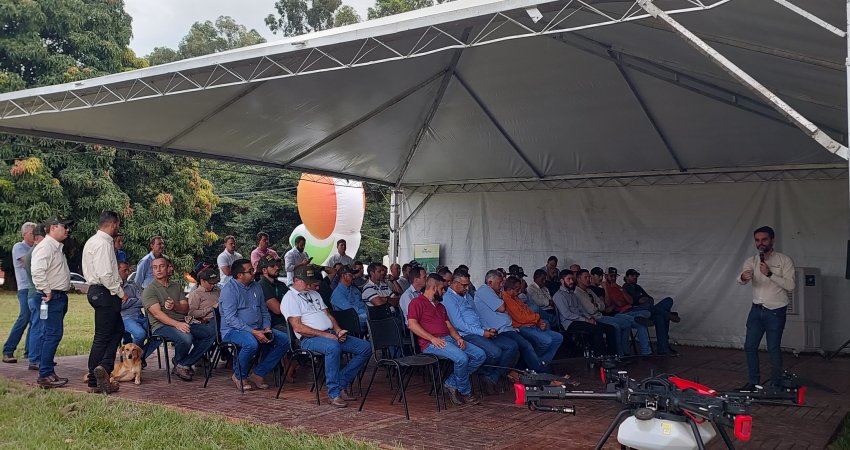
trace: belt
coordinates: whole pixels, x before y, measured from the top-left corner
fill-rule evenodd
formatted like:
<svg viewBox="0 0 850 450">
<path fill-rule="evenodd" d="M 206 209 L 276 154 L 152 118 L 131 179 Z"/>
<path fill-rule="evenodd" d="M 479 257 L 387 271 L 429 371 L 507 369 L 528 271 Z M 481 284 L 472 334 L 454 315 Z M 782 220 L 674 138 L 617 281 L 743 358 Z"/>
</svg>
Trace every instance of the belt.
<svg viewBox="0 0 850 450">
<path fill-rule="evenodd" d="M 763 304 L 759 304 L 753 303 L 752 308 L 767 310 L 772 310 L 781 309 L 787 307 L 787 305 L 777 308 L 769 308 L 767 307 Z"/>
</svg>

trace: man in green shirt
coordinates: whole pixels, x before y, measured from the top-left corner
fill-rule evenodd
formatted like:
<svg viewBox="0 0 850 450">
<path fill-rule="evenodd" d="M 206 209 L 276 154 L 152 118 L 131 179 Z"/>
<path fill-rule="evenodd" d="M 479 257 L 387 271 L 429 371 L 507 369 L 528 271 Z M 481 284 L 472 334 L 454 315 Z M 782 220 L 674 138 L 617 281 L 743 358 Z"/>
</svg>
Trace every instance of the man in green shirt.
<svg viewBox="0 0 850 450">
<path fill-rule="evenodd" d="M 152 268 L 154 279 L 143 291 L 142 300 L 148 314 L 153 334 L 159 335 L 175 342 L 175 353 L 173 373 L 185 381 L 192 381 L 193 371 L 192 366 L 202 358 L 206 352 L 215 342 L 215 330 L 200 323 L 189 324 L 186 319 L 189 308 L 189 302 L 183 294 L 181 285 L 170 280 L 168 273 L 170 262 L 166 257 L 161 256 L 152 260 Z"/>
</svg>

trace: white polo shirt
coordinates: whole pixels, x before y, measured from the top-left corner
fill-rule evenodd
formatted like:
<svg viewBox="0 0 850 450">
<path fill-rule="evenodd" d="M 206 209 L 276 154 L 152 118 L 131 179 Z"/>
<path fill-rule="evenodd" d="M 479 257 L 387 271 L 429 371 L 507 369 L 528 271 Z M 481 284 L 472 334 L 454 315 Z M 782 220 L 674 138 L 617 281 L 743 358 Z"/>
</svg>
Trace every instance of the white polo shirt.
<svg viewBox="0 0 850 450">
<path fill-rule="evenodd" d="M 287 320 L 291 317 L 300 317 L 303 324 L 316 330 L 325 331 L 333 328 L 333 324 L 325 311 L 327 308 L 318 292 L 309 290 L 300 292 L 290 286 L 289 291 L 284 295 L 282 303 L 282 313 Z M 301 338 L 300 334 L 295 331 L 296 337 Z"/>
</svg>

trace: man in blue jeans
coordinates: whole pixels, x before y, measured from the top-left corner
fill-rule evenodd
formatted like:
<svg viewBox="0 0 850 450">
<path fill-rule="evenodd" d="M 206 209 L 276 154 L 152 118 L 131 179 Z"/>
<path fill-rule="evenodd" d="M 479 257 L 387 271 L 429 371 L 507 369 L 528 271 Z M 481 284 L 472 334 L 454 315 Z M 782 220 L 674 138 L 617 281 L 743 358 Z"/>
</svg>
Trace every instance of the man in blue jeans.
<svg viewBox="0 0 850 450">
<path fill-rule="evenodd" d="M 771 362 L 771 385 L 778 388 L 781 384 L 782 370 L 781 340 L 786 320 L 786 313 L 790 294 L 795 288 L 795 267 L 791 258 L 774 250 L 775 231 L 770 227 L 764 226 L 754 231 L 754 239 L 758 254 L 750 257 L 744 262 L 742 271 L 737 280 L 742 286 L 751 282 L 753 286 L 753 299 L 746 326 L 745 350 L 748 368 L 748 382 L 740 390 L 751 391 L 760 383 L 758 348 L 763 337 L 766 333 L 767 347 Z"/>
<path fill-rule="evenodd" d="M 142 314 L 143 303 L 142 302 L 142 287 L 133 281 L 128 280 L 130 269 L 129 263 L 125 261 L 118 263 L 119 274 L 122 280 L 121 287 L 128 296 L 128 300 L 122 303 L 120 312 L 125 330 L 125 342 L 128 334 L 130 341 L 144 350 L 142 358 L 142 365 L 146 368 L 146 359 L 159 346 L 160 342 L 151 343 L 145 344 L 148 337 L 148 332 L 149 326 L 147 317 Z"/>
<path fill-rule="evenodd" d="M 287 333 L 271 328 L 271 316 L 265 301 L 264 293 L 258 282 L 254 281 L 253 265 L 246 259 L 238 259 L 232 263 L 230 270 L 231 278 L 222 288 L 219 298 L 219 307 L 221 319 L 220 329 L 223 341 L 234 343 L 239 347 L 238 360 L 234 364 L 234 374 L 231 379 L 237 387 L 244 386 L 244 390 L 259 389 L 266 389 L 270 386 L 265 383 L 265 376 L 278 365 L 289 347 L 289 338 Z M 251 361 L 261 351 L 265 353 L 254 368 L 253 373 L 248 374 Z M 248 383 L 244 382 L 247 374 Z"/>
<path fill-rule="evenodd" d="M 43 335 L 41 341 L 38 386 L 45 389 L 64 386 L 68 382 L 68 378 L 58 377 L 54 370 L 54 356 L 63 335 L 64 318 L 68 308 L 68 299 L 67 292 L 71 289 L 70 274 L 66 259 L 63 253 L 63 242 L 68 236 L 70 227 L 73 222 L 54 217 L 47 221 L 45 225 L 46 237 L 33 251 L 31 258 L 31 265 L 32 277 L 35 288 L 41 295 L 43 304 L 47 305 L 47 319 L 42 319 L 43 327 Z"/>
<path fill-rule="evenodd" d="M 27 301 L 30 314 L 30 319 L 29 330 L 27 336 L 28 355 L 29 363 L 28 369 L 36 371 L 39 370 L 41 341 L 43 334 L 43 324 L 40 318 L 41 295 L 35 288 L 32 281 L 32 273 L 31 269 L 32 253 L 35 248 L 45 238 L 45 233 L 44 226 L 40 224 L 34 228 L 33 233 L 34 244 L 25 257 L 25 268 L 26 274 L 30 287 Z"/>
<path fill-rule="evenodd" d="M 482 349 L 486 355 L 486 359 L 479 371 L 484 381 L 482 388 L 492 393 L 498 393 L 502 390 L 499 381 L 505 375 L 507 368 L 512 368 L 517 362 L 519 355 L 519 349 L 517 343 L 506 336 L 498 334 L 495 328 L 484 328 L 473 304 L 473 297 L 467 293 L 471 283 L 469 274 L 459 269 L 455 269 L 450 287 L 442 297 L 442 304 L 446 308 L 450 322 L 454 325 L 464 340 Z"/>
<path fill-rule="evenodd" d="M 152 260 L 152 268 L 154 279 L 143 291 L 142 300 L 151 323 L 152 333 L 167 338 L 175 343 L 175 356 L 173 360 L 175 364 L 172 371 L 176 376 L 184 381 L 192 381 L 194 374 L 193 365 L 199 361 L 215 342 L 215 330 L 203 323 L 191 323 L 191 318 L 187 322 L 187 313 L 189 309 L 188 301 L 184 295 L 180 284 L 170 281 L 169 276 L 170 261 L 163 255 Z"/>
<path fill-rule="evenodd" d="M 348 335 L 348 331 L 340 328 L 317 291 L 321 279 L 320 268 L 309 265 L 294 268 L 292 286 L 283 298 L 282 312 L 304 349 L 325 354 L 325 373 L 329 399 L 332 406 L 339 408 L 347 408 L 347 402 L 356 400 L 348 387 L 368 361 L 372 354 L 371 345 L 364 340 Z M 345 367 L 340 369 L 342 352 L 349 353 L 353 356 Z"/>
<path fill-rule="evenodd" d="M 644 290 L 637 282 L 640 273 L 634 269 L 628 269 L 625 274 L 623 288 L 626 294 L 631 298 L 634 310 L 648 310 L 651 314 L 651 319 L 655 325 L 657 341 L 657 354 L 661 355 L 670 354 L 678 354 L 678 352 L 670 346 L 669 337 L 669 332 L 670 322 L 678 323 L 681 320 L 678 313 L 672 311 L 674 302 L 672 298 L 666 297 L 658 302 Z"/>
<path fill-rule="evenodd" d="M 454 366 L 452 374 L 445 380 L 445 388 L 449 391 L 451 402 L 457 405 L 465 404 L 478 404 L 480 400 L 473 394 L 469 378 L 484 362 L 486 358 L 485 352 L 473 344 L 465 342 L 450 321 L 445 307 L 441 301 L 446 288 L 444 278 L 437 274 L 430 274 L 427 280 L 424 292 L 410 303 L 408 311 L 408 327 L 417 336 L 420 347 L 423 352 L 450 359 Z"/>
<path fill-rule="evenodd" d="M 37 224 L 31 222 L 27 222 L 21 227 L 22 241 L 15 244 L 12 249 L 13 266 L 18 289 L 17 296 L 19 303 L 19 314 L 10 331 L 8 338 L 3 346 L 3 351 L 2 361 L 6 363 L 16 363 L 15 351 L 27 328 L 30 323 L 30 310 L 28 306 L 28 294 L 31 286 L 26 273 L 24 265 L 26 256 L 31 250 L 34 244 L 33 231 Z M 29 355 L 29 341 L 25 339 L 25 356 Z"/>
</svg>

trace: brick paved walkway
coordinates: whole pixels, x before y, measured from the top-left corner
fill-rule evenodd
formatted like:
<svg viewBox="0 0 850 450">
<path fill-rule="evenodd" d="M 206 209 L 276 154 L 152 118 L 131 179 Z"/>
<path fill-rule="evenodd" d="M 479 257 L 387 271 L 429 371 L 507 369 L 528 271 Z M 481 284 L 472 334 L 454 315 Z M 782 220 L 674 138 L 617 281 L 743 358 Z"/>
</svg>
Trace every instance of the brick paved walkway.
<svg viewBox="0 0 850 450">
<path fill-rule="evenodd" d="M 414 377 L 408 390 L 412 421 L 405 421 L 401 405 L 389 405 L 389 386 L 380 371 L 363 412 L 358 412 L 355 406 L 340 411 L 327 405 L 326 391 L 322 392 L 322 405 L 317 407 L 309 388 L 307 370 L 301 370 L 295 384 L 287 384 L 280 400 L 274 399 L 275 390 L 239 394 L 223 369 L 216 370 L 207 389 L 202 389 L 202 380 L 186 383 L 174 377 L 172 385 L 166 384 L 164 370 L 158 369 L 155 354 L 144 374 L 142 386 L 124 383 L 117 397 L 280 425 L 287 428 L 298 427 L 320 434 L 338 433 L 391 446 L 434 449 L 522 449 L 539 448 L 580 449 L 591 448 L 619 409 L 616 403 L 604 401 L 570 401 L 577 407 L 577 417 L 529 411 L 513 404 L 513 393 L 489 397 L 479 406 L 450 407 L 448 411 L 436 413 L 434 403 L 420 377 Z M 829 361 L 815 355 L 804 355 L 797 359 L 788 354 L 785 366 L 802 377 L 814 379 L 836 390 L 839 394 L 830 394 L 814 388 L 809 388 L 808 407 L 780 406 L 755 406 L 752 411 L 754 418 L 754 437 L 750 443 L 735 442 L 738 448 L 805 449 L 824 448 L 850 408 L 850 358 L 844 357 Z M 680 347 L 681 356 L 674 358 L 651 358 L 633 364 L 627 368 L 634 377 L 648 376 L 650 371 L 672 373 L 699 381 L 722 391 L 741 385 L 746 371 L 743 353 L 735 350 Z M 86 356 L 59 358 L 58 375 L 71 378 L 68 390 L 85 390 L 81 379 L 85 371 Z M 561 362 L 564 368 L 579 377 L 586 389 L 598 389 L 602 386 L 580 359 Z M 36 375 L 22 362 L 15 364 L 0 364 L 0 376 L 33 383 Z M 719 438 L 708 448 L 721 448 Z M 613 438 L 606 448 L 618 448 Z"/>
</svg>

